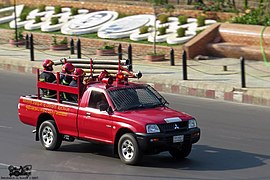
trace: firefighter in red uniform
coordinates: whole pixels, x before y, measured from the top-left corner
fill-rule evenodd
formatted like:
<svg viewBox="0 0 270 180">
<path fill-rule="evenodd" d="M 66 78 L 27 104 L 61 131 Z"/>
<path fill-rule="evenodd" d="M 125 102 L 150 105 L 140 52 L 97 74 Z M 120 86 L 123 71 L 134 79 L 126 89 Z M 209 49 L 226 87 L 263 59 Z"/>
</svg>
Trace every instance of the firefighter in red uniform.
<svg viewBox="0 0 270 180">
<path fill-rule="evenodd" d="M 54 74 L 52 73 L 53 69 L 54 62 L 52 60 L 48 59 L 47 59 L 43 61 L 42 65 L 44 69 L 44 70 L 40 75 L 39 79 L 41 82 L 45 82 L 54 83 L 56 82 L 56 78 Z M 42 89 L 43 95 L 45 97 L 51 98 L 55 98 L 56 96 L 56 91 L 46 89 Z"/>
<path fill-rule="evenodd" d="M 65 63 L 62 67 L 62 71 L 60 75 L 60 83 L 64 85 L 69 85 L 71 83 L 72 79 L 71 73 L 72 74 L 74 72 L 75 68 L 71 63 Z"/>
<path fill-rule="evenodd" d="M 72 73 L 74 72 L 75 68 L 71 63 L 65 63 L 62 67 L 62 72 L 60 74 L 60 83 L 64 85 L 69 86 L 70 82 L 71 84 L 72 78 Z M 61 93 L 61 97 L 65 100 L 69 100 L 70 98 L 68 93 L 63 93 L 65 92 Z"/>
<path fill-rule="evenodd" d="M 75 68 L 74 75 L 70 84 L 68 85 L 74 87 L 78 87 L 78 83 L 81 85 L 79 85 L 80 87 L 80 95 L 82 95 L 85 88 L 85 84 L 84 86 L 83 81 L 85 74 L 85 72 L 80 68 Z M 70 96 L 72 101 L 78 102 L 78 96 L 74 94 L 70 94 L 69 96 Z"/>
</svg>

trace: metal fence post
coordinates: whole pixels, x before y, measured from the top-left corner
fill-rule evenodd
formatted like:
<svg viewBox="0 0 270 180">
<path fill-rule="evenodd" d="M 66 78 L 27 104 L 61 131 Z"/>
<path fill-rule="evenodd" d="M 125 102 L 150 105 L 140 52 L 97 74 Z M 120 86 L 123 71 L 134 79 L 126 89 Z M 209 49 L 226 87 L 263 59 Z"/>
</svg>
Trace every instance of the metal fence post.
<svg viewBox="0 0 270 180">
<path fill-rule="evenodd" d="M 171 47 L 170 56 L 170 65 L 173 66 L 175 65 L 174 53 L 174 49 L 172 48 Z"/>
<path fill-rule="evenodd" d="M 33 36 L 34 35 L 30 34 L 30 61 L 34 61 L 34 47 Z"/>
<path fill-rule="evenodd" d="M 182 56 L 182 61 L 183 75 L 183 80 L 187 80 L 187 57 L 186 52 L 184 49 Z"/>
<path fill-rule="evenodd" d="M 245 73 L 245 58 L 244 57 L 240 57 L 241 65 L 241 82 L 242 88 L 246 88 L 246 84 Z"/>
<path fill-rule="evenodd" d="M 118 49 L 118 57 L 121 61 L 122 59 L 122 46 L 123 45 L 119 44 Z"/>
<path fill-rule="evenodd" d="M 132 48 L 131 44 L 129 44 L 128 49 L 128 56 L 129 64 L 132 65 L 132 52 Z M 131 69 L 129 70 L 133 71 L 133 69 L 131 65 Z"/>
<path fill-rule="evenodd" d="M 26 34 L 25 41 L 25 48 L 28 49 L 29 49 L 29 36 L 30 35 Z"/>
<path fill-rule="evenodd" d="M 70 53 L 73 54 L 74 54 L 74 42 L 73 38 L 71 38 L 70 45 Z"/>
<path fill-rule="evenodd" d="M 78 39 L 77 44 L 77 58 L 80 59 L 81 57 L 81 43 L 80 39 Z"/>
</svg>

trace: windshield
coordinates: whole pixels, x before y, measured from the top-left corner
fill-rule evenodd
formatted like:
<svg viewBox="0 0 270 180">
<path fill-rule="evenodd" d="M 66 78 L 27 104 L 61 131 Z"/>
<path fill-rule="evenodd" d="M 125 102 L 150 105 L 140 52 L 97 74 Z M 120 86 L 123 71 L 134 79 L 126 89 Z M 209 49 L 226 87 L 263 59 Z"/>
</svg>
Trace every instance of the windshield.
<svg viewBox="0 0 270 180">
<path fill-rule="evenodd" d="M 123 111 L 135 109 L 146 108 L 151 108 L 159 106 L 164 106 L 167 102 L 159 93 L 150 86 L 148 85 L 144 85 L 140 86 L 125 88 L 109 90 L 108 93 L 110 96 L 114 105 L 118 111 Z"/>
</svg>

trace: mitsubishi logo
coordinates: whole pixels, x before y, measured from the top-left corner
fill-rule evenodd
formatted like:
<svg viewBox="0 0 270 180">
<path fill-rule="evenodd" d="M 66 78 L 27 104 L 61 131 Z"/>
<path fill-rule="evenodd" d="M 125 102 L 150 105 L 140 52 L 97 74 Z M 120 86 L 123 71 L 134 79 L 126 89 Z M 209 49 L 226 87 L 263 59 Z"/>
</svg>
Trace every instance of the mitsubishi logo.
<svg viewBox="0 0 270 180">
<path fill-rule="evenodd" d="M 175 125 L 174 128 L 176 130 L 181 128 L 177 125 L 177 124 L 173 124 Z"/>
</svg>

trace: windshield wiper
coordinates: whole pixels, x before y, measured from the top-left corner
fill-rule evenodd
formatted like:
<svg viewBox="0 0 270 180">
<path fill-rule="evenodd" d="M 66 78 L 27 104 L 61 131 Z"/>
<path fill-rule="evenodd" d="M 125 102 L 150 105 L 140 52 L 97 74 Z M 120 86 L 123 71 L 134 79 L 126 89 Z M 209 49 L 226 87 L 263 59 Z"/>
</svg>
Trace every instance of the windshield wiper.
<svg viewBox="0 0 270 180">
<path fill-rule="evenodd" d="M 165 103 L 161 102 L 162 103 L 153 104 L 149 107 L 153 108 L 156 107 L 161 107 L 165 106 Z"/>
</svg>

